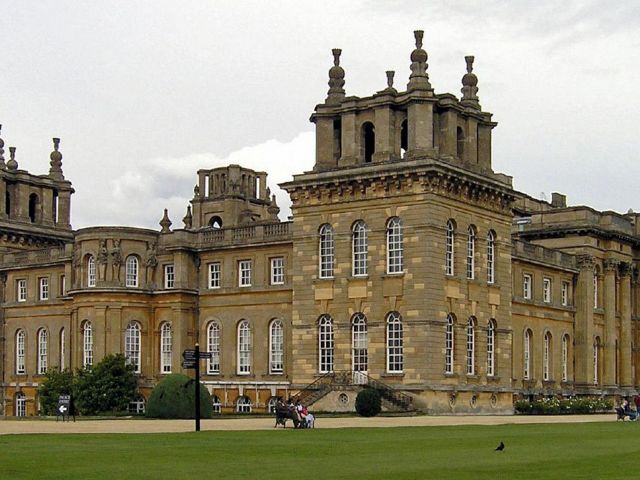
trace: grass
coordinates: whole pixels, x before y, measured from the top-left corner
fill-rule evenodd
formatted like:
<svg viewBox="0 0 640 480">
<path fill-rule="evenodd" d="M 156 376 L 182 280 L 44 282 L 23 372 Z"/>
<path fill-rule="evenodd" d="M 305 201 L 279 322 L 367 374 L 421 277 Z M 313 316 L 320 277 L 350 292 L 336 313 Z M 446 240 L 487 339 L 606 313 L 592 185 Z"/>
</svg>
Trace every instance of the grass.
<svg viewBox="0 0 640 480">
<path fill-rule="evenodd" d="M 601 423 L 346 429 L 203 432 L 160 434 L 110 434 L 12 435 L 0 436 L 0 470 L 2 478 L 19 479 L 175 479 L 182 478 L 261 479 L 306 478 L 313 479 L 438 479 L 443 478 L 468 479 L 598 479 L 633 478 L 640 467 L 639 426 L 629 422 Z M 493 451 L 501 440 L 507 445 L 504 452 Z"/>
</svg>

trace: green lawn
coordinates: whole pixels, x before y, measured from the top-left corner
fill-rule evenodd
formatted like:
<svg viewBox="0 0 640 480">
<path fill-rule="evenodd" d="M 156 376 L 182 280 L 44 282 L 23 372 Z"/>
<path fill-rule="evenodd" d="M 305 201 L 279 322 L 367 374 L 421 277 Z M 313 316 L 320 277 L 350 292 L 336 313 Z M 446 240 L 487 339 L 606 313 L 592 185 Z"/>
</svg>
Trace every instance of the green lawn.
<svg viewBox="0 0 640 480">
<path fill-rule="evenodd" d="M 636 478 L 640 469 L 640 424 L 613 421 L 605 423 L 569 424 L 343 429 L 293 430 L 182 433 L 178 434 L 30 435 L 0 435 L 0 477 L 8 479 L 118 479 L 245 478 L 255 480 L 276 479 L 349 479 L 360 478 L 383 479 L 484 479 L 566 479 Z M 494 448 L 502 440 L 506 446 L 505 452 L 495 452 Z"/>
</svg>

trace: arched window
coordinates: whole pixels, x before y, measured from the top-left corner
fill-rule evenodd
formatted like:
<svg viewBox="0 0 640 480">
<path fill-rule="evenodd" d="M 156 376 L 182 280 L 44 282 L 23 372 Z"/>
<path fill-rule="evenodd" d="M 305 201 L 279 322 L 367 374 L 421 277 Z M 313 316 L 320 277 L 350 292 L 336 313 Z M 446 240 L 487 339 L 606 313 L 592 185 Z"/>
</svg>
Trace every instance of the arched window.
<svg viewBox="0 0 640 480">
<path fill-rule="evenodd" d="M 25 339 L 26 335 L 24 330 L 21 329 L 16 332 L 16 374 L 21 375 L 26 373 L 25 356 Z"/>
<path fill-rule="evenodd" d="M 398 217 L 393 217 L 388 220 L 386 232 L 387 248 L 387 274 L 397 274 L 403 272 L 403 228 L 401 219 Z"/>
<path fill-rule="evenodd" d="M 63 327 L 60 331 L 59 340 L 59 356 L 60 354 L 59 363 L 60 371 L 63 371 L 65 368 L 65 330 Z"/>
<path fill-rule="evenodd" d="M 209 221 L 209 226 L 213 229 L 221 229 L 223 226 L 223 222 L 220 216 L 213 216 Z"/>
<path fill-rule="evenodd" d="M 220 325 L 216 322 L 210 322 L 207 329 L 207 339 L 208 351 L 212 353 L 212 357 L 207 360 L 207 374 L 220 374 Z"/>
<path fill-rule="evenodd" d="M 447 319 L 445 337 L 445 374 L 453 374 L 454 356 L 454 318 L 452 314 L 448 314 Z"/>
<path fill-rule="evenodd" d="M 367 321 L 365 315 L 361 313 L 356 313 L 352 319 L 352 370 L 354 373 L 354 383 L 358 384 L 361 383 L 366 382 L 366 374 L 368 370 L 368 342 Z"/>
<path fill-rule="evenodd" d="M 352 276 L 366 276 L 368 272 L 367 265 L 368 246 L 367 231 L 367 226 L 365 222 L 359 219 L 352 227 Z"/>
<path fill-rule="evenodd" d="M 370 122 L 365 122 L 362 126 L 362 135 L 363 157 L 365 163 L 371 163 L 375 152 L 375 129 L 374 125 Z"/>
<path fill-rule="evenodd" d="M 532 334 L 531 330 L 527 329 L 524 334 L 523 349 L 523 379 L 527 380 L 531 379 L 531 344 Z"/>
<path fill-rule="evenodd" d="M 326 373 L 333 372 L 334 366 L 333 367 L 334 355 L 334 344 L 333 325 L 332 318 L 328 315 L 322 315 L 319 320 L 318 328 L 319 334 L 318 333 L 319 343 L 319 373 Z"/>
<path fill-rule="evenodd" d="M 39 375 L 45 374 L 47 370 L 48 358 L 48 333 L 46 329 L 40 329 L 38 333 L 38 344 L 37 371 Z"/>
<path fill-rule="evenodd" d="M 212 399 L 213 413 L 220 414 L 221 412 L 221 401 L 219 397 L 215 395 L 212 395 Z"/>
<path fill-rule="evenodd" d="M 246 320 L 242 320 L 238 326 L 238 342 L 237 346 L 238 350 L 238 374 L 243 375 L 247 375 L 251 373 L 251 334 L 249 322 Z"/>
<path fill-rule="evenodd" d="M 29 218 L 31 223 L 35 223 L 38 219 L 37 211 L 38 203 L 38 197 L 35 193 L 31 193 L 29 197 L 29 213 L 28 211 Z"/>
<path fill-rule="evenodd" d="M 494 319 L 490 319 L 488 323 L 487 332 L 487 376 L 495 376 L 495 353 L 496 327 L 496 323 Z"/>
<path fill-rule="evenodd" d="M 239 413 L 251 413 L 252 409 L 252 403 L 250 399 L 246 396 L 242 396 L 237 399 L 236 406 L 236 411 Z"/>
<path fill-rule="evenodd" d="M 446 227 L 446 245 L 445 268 L 445 273 L 450 276 L 454 275 L 454 254 L 455 232 L 455 225 L 452 220 L 448 220 Z"/>
<path fill-rule="evenodd" d="M 599 271 L 597 265 L 594 269 L 594 277 L 593 281 L 594 293 L 594 308 L 599 308 L 598 296 L 599 296 L 598 288 L 599 284 Z"/>
<path fill-rule="evenodd" d="M 168 322 L 164 322 L 161 327 L 161 373 L 172 373 L 172 325 Z"/>
<path fill-rule="evenodd" d="M 465 136 L 464 131 L 461 127 L 457 127 L 457 156 L 461 159 L 465 158 L 464 157 Z"/>
<path fill-rule="evenodd" d="M 95 258 L 92 254 L 87 257 L 87 287 L 96 287 L 96 267 Z"/>
<path fill-rule="evenodd" d="M 476 323 L 475 318 L 471 317 L 468 321 L 467 325 L 466 338 L 466 353 L 467 375 L 475 375 L 475 327 Z"/>
<path fill-rule="evenodd" d="M 403 331 L 402 318 L 398 312 L 390 312 L 387 317 L 387 373 L 399 373 L 403 372 L 403 362 L 404 358 L 403 351 Z"/>
<path fill-rule="evenodd" d="M 467 271 L 467 279 L 475 279 L 475 253 L 476 233 L 476 229 L 474 225 L 470 225 L 468 228 L 467 247 L 466 269 Z"/>
<path fill-rule="evenodd" d="M 489 231 L 487 238 L 487 283 L 491 284 L 495 283 L 495 234 L 493 231 Z"/>
<path fill-rule="evenodd" d="M 139 395 L 129 402 L 128 408 L 128 412 L 134 414 L 141 414 L 145 413 L 145 407 L 146 403 L 144 397 Z"/>
<path fill-rule="evenodd" d="M 125 333 L 125 354 L 128 364 L 132 365 L 135 373 L 140 373 L 141 369 L 140 362 L 140 344 L 141 332 L 140 325 L 136 322 L 131 322 L 127 327 Z"/>
<path fill-rule="evenodd" d="M 328 224 L 323 224 L 319 230 L 319 278 L 331 278 L 334 274 L 335 247 L 334 242 L 334 234 L 332 226 Z"/>
<path fill-rule="evenodd" d="M 271 396 L 267 404 L 267 412 L 271 414 L 275 414 L 277 406 L 278 398 L 274 396 Z"/>
<path fill-rule="evenodd" d="M 26 417 L 26 397 L 24 393 L 18 392 L 15 396 L 15 415 L 18 417 Z"/>
<path fill-rule="evenodd" d="M 82 329 L 83 341 L 83 367 L 90 367 L 93 363 L 93 343 L 92 326 L 90 321 L 84 321 Z"/>
<path fill-rule="evenodd" d="M 283 373 L 284 365 L 284 332 L 282 320 L 276 319 L 271 322 L 270 329 L 270 354 L 269 371 L 273 374 L 279 374 Z"/>
<path fill-rule="evenodd" d="M 126 258 L 126 287 L 138 287 L 138 260 L 136 256 L 131 255 Z"/>
<path fill-rule="evenodd" d="M 600 376 L 599 373 L 599 366 L 600 368 L 599 361 L 600 339 L 597 335 L 594 340 L 593 349 L 593 358 L 594 380 L 594 385 L 598 385 Z"/>
<path fill-rule="evenodd" d="M 401 124 L 400 146 L 401 158 L 404 158 L 408 149 L 408 123 L 406 119 L 404 119 Z"/>
<path fill-rule="evenodd" d="M 544 337 L 543 348 L 543 380 L 548 382 L 551 378 L 551 372 L 550 368 L 551 361 L 550 357 L 551 357 L 551 332 L 546 332 Z"/>
<path fill-rule="evenodd" d="M 569 345 L 569 337 L 566 333 L 562 338 L 562 381 L 567 383 L 568 379 L 568 359 L 569 351 L 568 353 Z"/>
</svg>

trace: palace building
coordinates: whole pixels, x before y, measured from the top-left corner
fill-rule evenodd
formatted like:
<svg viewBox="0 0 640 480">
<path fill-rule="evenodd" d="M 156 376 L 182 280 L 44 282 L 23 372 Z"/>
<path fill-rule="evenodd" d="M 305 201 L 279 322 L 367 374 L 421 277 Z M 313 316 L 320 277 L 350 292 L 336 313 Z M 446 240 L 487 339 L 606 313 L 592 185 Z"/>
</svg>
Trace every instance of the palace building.
<svg viewBox="0 0 640 480">
<path fill-rule="evenodd" d="M 599 212 L 587 206 L 568 206 L 564 196 L 554 192 L 551 202 L 540 201 L 513 189 L 510 176 L 492 171 L 491 134 L 497 124 L 480 105 L 473 57 L 467 57 L 460 97 L 435 92 L 430 82 L 421 31 L 416 31 L 407 88 L 394 87 L 394 72 L 387 72 L 387 86 L 369 97 L 346 96 L 340 49 L 334 49 L 327 96 L 310 117 L 316 128 L 315 168 L 281 185 L 292 200 L 292 221 L 279 221 L 279 208 L 267 185 L 267 174 L 234 165 L 198 171 L 194 194 L 180 226 L 172 224 L 166 209 L 158 230 L 124 227 L 96 227 L 74 230 L 70 224 L 72 185 L 63 175 L 59 139 L 55 139 L 48 174 L 36 175 L 20 169 L 13 146 L 5 163 L 4 141 L 0 138 L 0 251 L 1 399 L 5 415 L 37 415 L 37 387 L 47 370 L 91 366 L 110 353 L 124 353 L 139 376 L 140 396 L 130 407 L 139 412 L 154 385 L 166 374 L 182 372 L 182 352 L 197 343 L 213 357 L 202 361 L 202 380 L 213 396 L 215 412 L 264 412 L 273 406 L 276 397 L 297 396 L 318 411 L 352 411 L 358 390 L 369 384 L 383 391 L 384 408 L 435 413 L 512 413 L 516 397 L 592 395 L 615 397 L 635 394 L 640 386 L 637 345 L 640 340 L 638 263 L 640 255 L 640 224 L 637 213 Z"/>
</svg>

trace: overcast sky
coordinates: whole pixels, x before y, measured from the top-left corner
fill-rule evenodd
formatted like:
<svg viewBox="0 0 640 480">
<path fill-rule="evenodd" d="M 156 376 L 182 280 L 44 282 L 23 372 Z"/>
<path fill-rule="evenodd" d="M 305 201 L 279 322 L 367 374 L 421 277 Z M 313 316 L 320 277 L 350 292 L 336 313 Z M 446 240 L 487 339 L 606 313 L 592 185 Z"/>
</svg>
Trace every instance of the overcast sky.
<svg viewBox="0 0 640 480">
<path fill-rule="evenodd" d="M 570 205 L 586 204 L 600 210 L 640 210 L 637 186 L 640 182 L 640 1 L 440 1 L 422 0 L 278 1 L 164 0 L 132 1 L 2 0 L 0 7 L 0 121 L 7 159 L 9 146 L 16 146 L 19 168 L 38 174 L 48 173 L 52 137 L 61 137 L 64 173 L 77 190 L 72 199 L 72 222 L 75 229 L 95 225 L 124 225 L 157 228 L 164 207 L 179 229 L 196 181 L 196 170 L 234 163 L 268 172 L 270 186 L 284 208 L 287 196 L 274 185 L 313 167 L 315 141 L 309 115 L 326 97 L 332 47 L 342 48 L 347 95 L 367 96 L 386 87 L 385 70 L 396 70 L 396 88 L 407 86 L 414 29 L 423 29 L 431 82 L 436 92 L 460 95 L 465 55 L 474 54 L 481 106 L 499 123 L 493 135 L 493 170 L 513 176 L 515 188 L 537 198 L 555 191 L 567 194 Z"/>
</svg>

